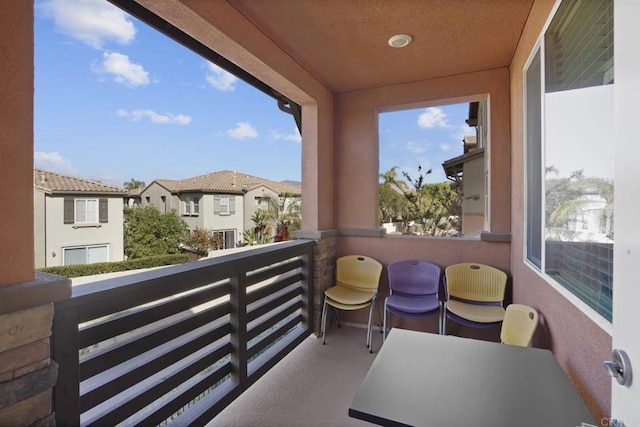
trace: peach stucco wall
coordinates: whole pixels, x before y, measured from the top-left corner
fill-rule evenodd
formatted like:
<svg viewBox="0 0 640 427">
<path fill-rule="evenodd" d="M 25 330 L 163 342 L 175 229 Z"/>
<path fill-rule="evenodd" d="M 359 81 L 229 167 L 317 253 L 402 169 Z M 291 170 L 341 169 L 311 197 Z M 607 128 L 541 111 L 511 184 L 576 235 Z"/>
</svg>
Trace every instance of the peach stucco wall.
<svg viewBox="0 0 640 427">
<path fill-rule="evenodd" d="M 28 282 L 34 279 L 33 198 L 33 25 L 33 3 L 28 1 L 3 2 L 0 17 L 0 51 L 2 55 L 0 62 L 0 216 L 0 284 Z"/>
<path fill-rule="evenodd" d="M 524 263 L 524 168 L 523 85 L 523 69 L 550 12 L 555 2 L 551 0 L 537 0 L 531 12 L 526 30 L 521 39 L 510 69 L 511 74 L 512 158 L 512 222 L 511 271 L 514 283 L 514 302 L 531 305 L 539 310 L 541 315 L 541 325 L 537 339 L 537 346 L 551 349 L 594 415 L 599 419 L 610 414 L 611 380 L 602 367 L 602 362 L 609 359 L 611 354 L 611 336 L 601 328 Z"/>
<path fill-rule="evenodd" d="M 488 149 L 490 165 L 501 165 L 491 168 L 490 189 L 491 197 L 490 214 L 491 232 L 504 232 L 510 230 L 510 157 L 509 80 L 507 67 L 480 72 L 368 90 L 336 95 L 336 131 L 335 154 L 336 222 L 337 228 L 359 228 L 370 229 L 378 227 L 377 211 L 379 162 L 378 112 L 466 102 L 482 99 L 489 99 L 491 121 L 490 126 L 491 137 Z"/>
</svg>

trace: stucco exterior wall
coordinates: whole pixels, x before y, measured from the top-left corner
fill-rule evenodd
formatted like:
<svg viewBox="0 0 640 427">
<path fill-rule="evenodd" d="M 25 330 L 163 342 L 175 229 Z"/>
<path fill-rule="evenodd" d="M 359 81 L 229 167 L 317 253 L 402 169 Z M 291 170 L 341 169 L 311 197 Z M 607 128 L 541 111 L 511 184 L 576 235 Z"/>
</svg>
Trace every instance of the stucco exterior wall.
<svg viewBox="0 0 640 427">
<path fill-rule="evenodd" d="M 167 212 L 171 212 L 171 210 L 175 210 L 179 215 L 181 207 L 173 198 L 171 194 L 168 190 L 157 183 L 153 181 L 141 194 L 141 205 L 143 206 L 152 205 L 162 213 Z M 164 196 L 166 203 L 162 199 Z"/>
<path fill-rule="evenodd" d="M 226 230 L 235 230 L 236 232 L 235 238 L 236 242 L 242 238 L 241 234 L 244 230 L 243 226 L 244 212 L 242 196 L 230 194 L 229 198 L 235 198 L 235 214 L 224 215 L 214 214 L 214 194 L 207 194 L 200 200 L 200 206 L 201 214 L 203 217 L 203 228 L 210 230 L 215 230 L 219 231 Z"/>
<path fill-rule="evenodd" d="M 122 197 L 108 197 L 108 222 L 96 224 L 90 227 L 74 227 L 74 224 L 64 224 L 64 196 L 47 196 L 46 201 L 46 221 L 45 225 L 46 241 L 45 252 L 46 266 L 57 266 L 64 265 L 64 249 L 76 246 L 108 245 L 109 262 L 123 261 L 123 211 L 124 201 Z"/>
<path fill-rule="evenodd" d="M 244 222 L 243 226 L 245 229 L 255 227 L 255 223 L 250 219 L 256 210 L 255 201 L 256 198 L 267 198 L 271 197 L 278 201 L 278 193 L 264 186 L 259 186 L 248 191 L 244 197 Z"/>
<path fill-rule="evenodd" d="M 602 362 L 611 358 L 611 336 L 557 291 L 524 262 L 525 233 L 524 212 L 525 197 L 524 190 L 524 153 L 523 92 L 524 70 L 525 64 L 552 9 L 555 2 L 551 0 L 536 0 L 529 19 L 510 68 L 511 84 L 511 109 L 512 125 L 511 129 L 512 149 L 512 224 L 511 267 L 514 284 L 514 302 L 530 305 L 540 311 L 541 320 L 537 335 L 534 342 L 535 346 L 551 349 L 559 362 L 597 419 L 610 415 L 611 380 L 602 367 Z"/>
<path fill-rule="evenodd" d="M 34 242 L 35 264 L 35 268 L 41 268 L 46 266 L 46 239 L 45 232 L 46 228 L 45 223 L 46 214 L 45 209 L 45 194 L 42 190 L 34 189 Z"/>
<path fill-rule="evenodd" d="M 33 26 L 33 2 L 6 2 L 2 5 L 3 11 L 0 15 L 0 51 L 2 55 L 0 62 L 0 82 L 2 94 L 0 98 L 0 208 L 0 273 L 0 284 L 27 282 L 34 279 L 33 200 L 33 92 L 34 83 L 33 62 L 34 49 Z"/>
</svg>

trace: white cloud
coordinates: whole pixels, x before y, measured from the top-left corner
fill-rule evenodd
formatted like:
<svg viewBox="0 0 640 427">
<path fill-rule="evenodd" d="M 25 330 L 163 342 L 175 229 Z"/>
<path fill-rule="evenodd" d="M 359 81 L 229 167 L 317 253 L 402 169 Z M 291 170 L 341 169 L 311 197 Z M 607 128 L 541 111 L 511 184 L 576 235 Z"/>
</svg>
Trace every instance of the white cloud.
<svg viewBox="0 0 640 427">
<path fill-rule="evenodd" d="M 425 154 L 428 150 L 429 144 L 423 141 L 415 141 L 406 141 L 404 145 L 404 149 L 414 158 L 421 155 Z"/>
<path fill-rule="evenodd" d="M 213 63 L 207 62 L 208 71 L 206 75 L 206 81 L 214 88 L 223 91 L 227 92 L 234 91 L 238 78 L 219 67 Z"/>
<path fill-rule="evenodd" d="M 36 168 L 63 173 L 74 173 L 76 172 L 71 165 L 71 161 L 63 156 L 56 151 L 53 152 L 34 152 L 34 164 Z"/>
<path fill-rule="evenodd" d="M 474 127 L 469 127 L 469 126 L 465 124 L 459 126 L 456 131 L 451 134 L 451 136 L 455 141 L 460 143 L 460 147 L 462 145 L 463 137 L 472 135 L 470 136 L 476 135 L 476 131 Z"/>
<path fill-rule="evenodd" d="M 93 64 L 92 69 L 95 73 L 102 74 L 108 74 L 112 75 L 115 82 L 128 86 L 133 87 L 150 84 L 149 73 L 139 64 L 132 63 L 127 55 L 122 54 L 115 52 L 105 52 L 103 55 L 103 61 L 101 65 Z"/>
<path fill-rule="evenodd" d="M 113 41 L 119 44 L 129 44 L 135 39 L 136 30 L 134 25 L 125 12 L 105 0 L 49 0 L 36 5 L 46 16 L 54 21 L 57 31 L 79 40 L 96 49 L 101 49 L 106 42 Z"/>
<path fill-rule="evenodd" d="M 275 130 L 271 130 L 269 134 L 269 138 L 277 141 L 279 140 L 290 141 L 294 142 L 301 143 L 302 139 L 297 127 L 294 127 L 293 132 L 289 134 L 282 134 Z"/>
<path fill-rule="evenodd" d="M 443 110 L 437 107 L 432 107 L 430 108 L 426 108 L 424 112 L 419 115 L 417 122 L 419 127 L 427 129 L 438 128 L 445 128 L 450 126 L 447 120 L 447 115 L 443 111 Z"/>
<path fill-rule="evenodd" d="M 258 134 L 257 130 L 251 126 L 249 122 L 238 122 L 235 128 L 227 130 L 227 135 L 234 139 L 238 139 L 257 138 Z"/>
<path fill-rule="evenodd" d="M 440 146 L 440 150 L 443 151 L 450 151 L 452 149 L 451 144 L 445 143 L 441 143 Z"/>
<path fill-rule="evenodd" d="M 177 114 L 168 113 L 160 114 L 151 109 L 143 110 L 133 110 L 130 112 L 123 109 L 119 109 L 116 114 L 120 117 L 127 118 L 133 121 L 140 121 L 145 117 L 149 119 L 152 124 L 168 124 L 187 125 L 192 121 L 192 117 L 181 114 Z"/>
</svg>

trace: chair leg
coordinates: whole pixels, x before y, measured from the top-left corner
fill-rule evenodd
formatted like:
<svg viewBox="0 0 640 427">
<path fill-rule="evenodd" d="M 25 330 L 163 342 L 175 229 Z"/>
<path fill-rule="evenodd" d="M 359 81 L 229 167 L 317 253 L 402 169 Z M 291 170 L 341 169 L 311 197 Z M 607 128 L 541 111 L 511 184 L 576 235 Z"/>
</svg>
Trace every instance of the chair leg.
<svg viewBox="0 0 640 427">
<path fill-rule="evenodd" d="M 323 309 L 321 319 L 321 329 L 322 341 L 323 345 L 325 344 L 326 326 L 327 307 L 326 296 L 325 296 L 323 305 Z"/>
<path fill-rule="evenodd" d="M 380 312 L 380 308 L 378 304 L 376 303 L 377 310 L 378 316 L 378 324 L 380 331 L 378 332 L 383 333 L 383 326 L 381 317 Z"/>
<path fill-rule="evenodd" d="M 382 320 L 380 316 L 379 306 L 377 304 L 377 297 L 373 297 L 372 304 L 370 308 L 370 312 L 368 330 L 368 345 L 370 353 L 373 353 L 372 339 L 372 335 L 373 305 L 375 304 L 377 308 L 378 318 L 379 325 L 381 325 L 381 320 Z"/>
<path fill-rule="evenodd" d="M 447 335 L 446 324 L 446 320 L 447 304 L 445 300 L 444 306 L 442 310 L 441 317 L 441 332 L 439 332 L 443 335 Z"/>
<path fill-rule="evenodd" d="M 383 320 L 383 343 L 386 339 L 387 333 L 387 322 L 390 315 L 391 314 L 387 311 L 387 307 L 386 300 L 385 298 L 384 310 L 383 311 L 384 315 Z"/>
<path fill-rule="evenodd" d="M 370 309 L 368 322 L 367 327 L 367 333 L 366 344 L 367 348 L 371 348 L 372 323 L 373 309 L 373 301 L 371 305 L 370 304 Z"/>
</svg>

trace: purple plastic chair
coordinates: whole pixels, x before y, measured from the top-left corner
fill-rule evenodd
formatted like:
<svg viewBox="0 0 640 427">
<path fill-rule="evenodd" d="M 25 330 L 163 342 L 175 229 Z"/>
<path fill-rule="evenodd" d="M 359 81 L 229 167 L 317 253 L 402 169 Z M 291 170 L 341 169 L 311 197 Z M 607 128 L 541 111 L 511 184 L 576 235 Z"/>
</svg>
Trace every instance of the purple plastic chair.
<svg viewBox="0 0 640 427">
<path fill-rule="evenodd" d="M 439 323 L 438 333 L 440 334 L 442 329 L 441 304 L 439 297 L 439 290 L 441 270 L 437 265 L 421 260 L 402 260 L 387 265 L 390 294 L 385 300 L 383 339 L 386 339 L 388 318 L 390 313 L 409 318 L 420 318 L 438 315 Z"/>
</svg>

